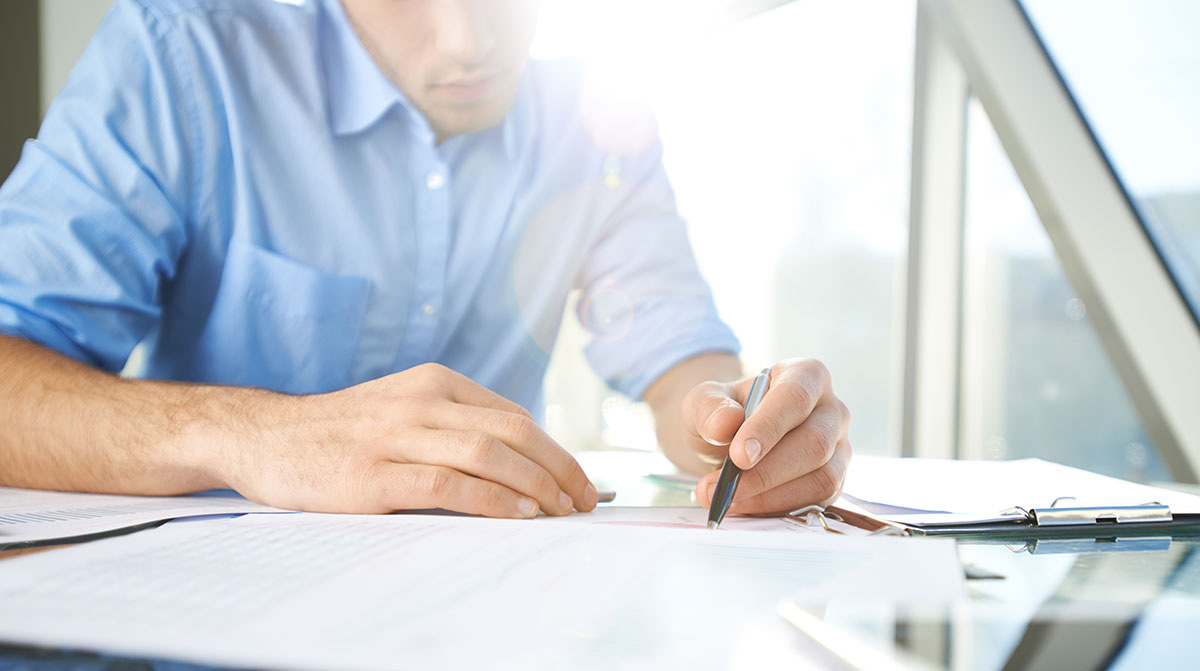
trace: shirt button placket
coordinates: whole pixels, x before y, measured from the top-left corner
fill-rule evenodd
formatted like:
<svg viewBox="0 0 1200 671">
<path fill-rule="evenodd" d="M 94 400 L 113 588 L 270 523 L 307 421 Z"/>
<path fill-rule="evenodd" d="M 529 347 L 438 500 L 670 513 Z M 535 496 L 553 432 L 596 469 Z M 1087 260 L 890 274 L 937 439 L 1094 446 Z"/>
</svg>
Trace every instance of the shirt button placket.
<svg viewBox="0 0 1200 671">
<path fill-rule="evenodd" d="M 413 339 L 408 345 L 415 356 L 428 362 L 436 355 L 437 313 L 444 300 L 444 281 L 447 263 L 449 227 L 449 192 L 446 168 L 439 159 L 434 158 L 424 176 L 424 189 L 420 189 L 421 213 L 418 234 L 420 258 L 418 262 L 417 294 L 414 298 L 411 334 Z"/>
</svg>

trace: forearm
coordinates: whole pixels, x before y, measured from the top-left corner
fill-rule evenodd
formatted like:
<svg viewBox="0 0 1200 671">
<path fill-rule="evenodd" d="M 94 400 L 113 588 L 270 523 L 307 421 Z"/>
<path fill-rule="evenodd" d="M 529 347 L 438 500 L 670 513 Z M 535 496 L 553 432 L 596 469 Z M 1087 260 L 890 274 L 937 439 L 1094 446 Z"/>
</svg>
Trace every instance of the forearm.
<svg viewBox="0 0 1200 671">
<path fill-rule="evenodd" d="M 225 486 L 222 479 L 231 436 L 237 435 L 237 426 L 248 424 L 255 408 L 264 407 L 275 395 L 261 390 L 122 379 L 17 338 L 0 336 L 0 479 L 0 485 L 71 491 L 167 495 Z"/>
<path fill-rule="evenodd" d="M 706 381 L 729 382 L 743 377 L 742 367 L 737 357 L 727 352 L 709 352 L 688 359 L 675 366 L 657 380 L 646 392 L 645 399 L 651 406 L 656 422 L 656 430 L 660 446 L 666 455 L 682 470 L 698 474 L 704 474 L 714 470 L 714 465 L 700 458 L 687 439 L 682 410 L 684 399 L 695 386 Z"/>
<path fill-rule="evenodd" d="M 557 516 L 595 508 L 597 491 L 574 459 L 539 428 L 519 405 L 444 367 L 429 363 L 331 393 L 293 396 L 258 389 L 120 379 L 26 342 L 0 336 L 0 485 L 73 491 L 166 495 L 229 486 L 251 500 L 287 509 L 350 513 L 385 513 L 397 510 L 439 508 L 494 517 L 533 517 L 540 511 Z"/>
</svg>

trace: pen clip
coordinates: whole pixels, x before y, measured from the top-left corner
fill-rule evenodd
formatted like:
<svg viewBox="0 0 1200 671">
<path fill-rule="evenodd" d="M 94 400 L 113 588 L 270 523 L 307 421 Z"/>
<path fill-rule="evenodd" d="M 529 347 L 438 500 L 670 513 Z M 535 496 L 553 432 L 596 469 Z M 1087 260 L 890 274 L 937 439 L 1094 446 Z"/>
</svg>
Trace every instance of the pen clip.
<svg viewBox="0 0 1200 671">
<path fill-rule="evenodd" d="M 744 416 L 747 420 L 756 409 L 765 394 L 769 380 L 770 368 L 763 368 L 760 373 L 756 376 L 747 395 Z"/>
</svg>

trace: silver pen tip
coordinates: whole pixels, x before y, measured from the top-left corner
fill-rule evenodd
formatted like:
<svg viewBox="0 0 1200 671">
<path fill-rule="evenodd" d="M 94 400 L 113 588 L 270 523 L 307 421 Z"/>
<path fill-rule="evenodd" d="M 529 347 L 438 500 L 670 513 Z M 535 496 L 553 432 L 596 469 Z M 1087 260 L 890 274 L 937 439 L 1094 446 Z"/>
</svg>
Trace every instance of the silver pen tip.
<svg viewBox="0 0 1200 671">
<path fill-rule="evenodd" d="M 714 530 L 718 528 L 719 524 L 718 522 L 714 521 L 709 521 L 708 523 L 708 527 L 710 530 Z"/>
</svg>

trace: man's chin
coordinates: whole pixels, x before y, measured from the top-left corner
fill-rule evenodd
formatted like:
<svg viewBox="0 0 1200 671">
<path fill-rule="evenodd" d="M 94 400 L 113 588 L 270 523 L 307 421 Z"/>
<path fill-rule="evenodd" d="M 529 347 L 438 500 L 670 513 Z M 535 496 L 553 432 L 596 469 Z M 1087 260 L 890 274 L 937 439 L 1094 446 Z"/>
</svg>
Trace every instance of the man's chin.
<svg viewBox="0 0 1200 671">
<path fill-rule="evenodd" d="M 444 138 L 475 133 L 489 129 L 501 123 L 505 116 L 501 114 L 459 119 L 455 119 L 442 123 L 434 123 L 434 128 L 437 129 L 438 135 Z"/>
<path fill-rule="evenodd" d="M 503 121 L 512 105 L 515 95 L 504 95 L 502 99 L 496 99 L 470 104 L 441 104 L 427 116 L 430 123 L 437 131 L 442 140 L 453 136 L 479 132 L 495 126 Z"/>
</svg>

